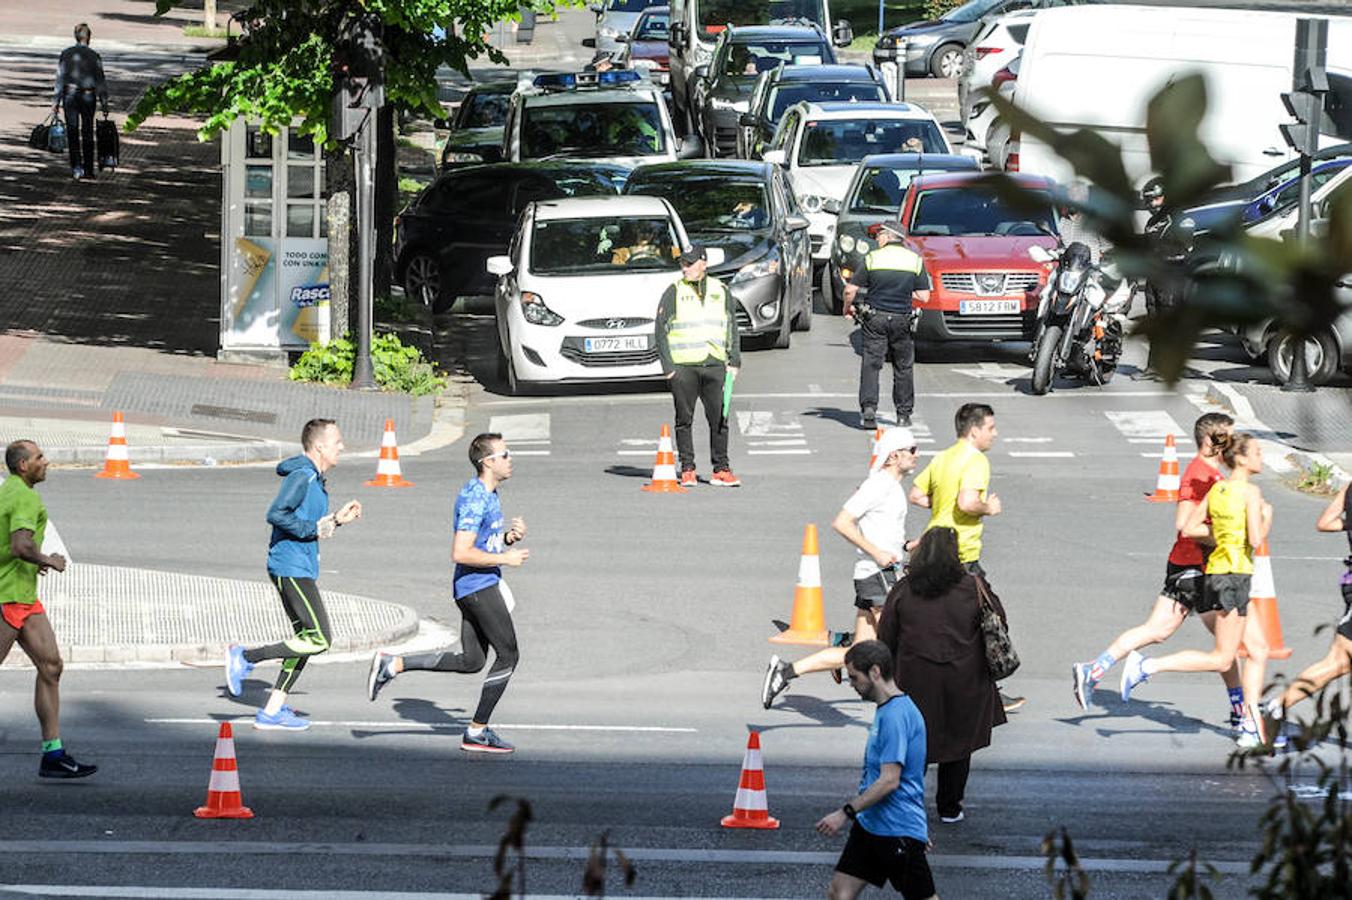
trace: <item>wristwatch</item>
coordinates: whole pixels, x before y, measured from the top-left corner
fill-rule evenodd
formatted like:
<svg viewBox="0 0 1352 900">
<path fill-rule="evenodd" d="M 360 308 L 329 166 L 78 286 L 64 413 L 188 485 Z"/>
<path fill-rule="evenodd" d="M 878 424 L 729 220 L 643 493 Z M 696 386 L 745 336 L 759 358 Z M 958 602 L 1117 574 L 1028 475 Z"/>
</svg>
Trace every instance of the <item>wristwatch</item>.
<svg viewBox="0 0 1352 900">
<path fill-rule="evenodd" d="M 848 819 L 855 822 L 857 819 L 857 812 L 851 803 L 847 803 L 843 805 L 842 810 Z"/>
</svg>

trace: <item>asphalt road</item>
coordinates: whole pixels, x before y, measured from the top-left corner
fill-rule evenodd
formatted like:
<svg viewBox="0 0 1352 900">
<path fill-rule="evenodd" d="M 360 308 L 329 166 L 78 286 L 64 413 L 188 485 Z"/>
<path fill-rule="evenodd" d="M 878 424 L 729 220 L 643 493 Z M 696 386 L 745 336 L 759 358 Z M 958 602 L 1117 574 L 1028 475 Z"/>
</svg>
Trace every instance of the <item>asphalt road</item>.
<svg viewBox="0 0 1352 900">
<path fill-rule="evenodd" d="M 796 682 L 770 712 L 757 699 L 775 618 L 788 618 L 804 524 L 820 527 L 828 623 L 849 623 L 851 550 L 826 528 L 868 465 L 868 436 L 855 427 L 856 360 L 844 320 L 822 317 L 786 351 L 749 351 L 734 404 L 733 464 L 745 487 L 675 496 L 643 494 L 660 426 L 673 416 L 668 395 L 656 390 L 592 390 L 513 398 L 476 388 L 467 431 L 504 430 L 514 451 L 516 474 L 502 490 L 505 513 L 527 518 L 532 560 L 512 574 L 523 659 L 495 719 L 520 749 L 513 759 L 465 759 L 455 744 L 478 694 L 477 677 L 404 675 L 372 705 L 363 698 L 365 665 L 348 661 L 310 667 L 294 702 L 318 723 L 305 735 L 266 735 L 241 724 L 236 737 L 249 822 L 197 822 L 190 811 L 204 799 L 217 719 L 250 716 L 273 674 L 260 668 L 239 701 L 224 694 L 220 669 L 69 670 L 64 680 L 64 732 L 73 751 L 101 764 L 101 773 L 83 784 L 38 784 L 29 672 L 0 671 L 0 762 L 5 820 L 0 885 L 42 885 L 39 896 L 76 896 L 54 885 L 85 885 L 83 896 L 188 897 L 472 895 L 492 889 L 491 856 L 506 816 L 486 807 L 495 795 L 529 798 L 536 816 L 527 838 L 530 895 L 570 895 L 579 888 L 584 850 L 603 832 L 635 858 L 640 880 L 626 896 L 802 897 L 822 893 L 841 841 L 818 838 L 810 826 L 854 789 L 870 709 L 822 675 Z M 1123 377 L 1102 390 L 1066 385 L 1045 398 L 1028 396 L 1020 347 L 929 350 L 918 368 L 917 430 L 925 453 L 947 446 L 954 408 L 970 399 L 994 405 L 1001 434 L 990 460 L 1006 513 L 988 524 L 984 560 L 1009 611 L 1023 666 L 1005 688 L 1030 700 L 976 757 L 963 824 L 932 827 L 940 892 L 945 897 L 1047 897 L 1038 843 L 1050 829 L 1065 825 L 1091 870 L 1095 897 L 1162 897 L 1171 881 L 1164 868 L 1192 846 L 1227 874 L 1218 894 L 1238 895 L 1273 783 L 1262 772 L 1226 770 L 1225 696 L 1214 676 L 1159 677 L 1123 705 L 1109 676 L 1087 715 L 1072 704 L 1066 676 L 1071 660 L 1090 658 L 1150 607 L 1170 542 L 1171 508 L 1142 501 L 1154 484 L 1160 430 L 1187 429 L 1201 409 L 1199 380 L 1168 388 Z M 88 471 L 55 470 L 42 491 L 76 561 L 261 579 L 267 531 L 262 517 L 278 479 L 268 468 L 150 469 L 133 485 L 96 481 Z M 347 460 L 331 477 L 333 499 L 361 498 L 367 516 L 324 548 L 322 585 L 408 604 L 425 617 L 455 624 L 448 593 L 449 512 L 455 491 L 471 474 L 463 442 L 403 464 L 414 489 L 385 491 L 361 487 L 375 461 Z M 1273 669 L 1291 674 L 1327 647 L 1312 629 L 1333 618 L 1342 541 L 1312 531 L 1321 502 L 1264 478 L 1275 511 L 1274 564 L 1291 660 Z M 717 820 L 730 810 L 748 727 L 761 731 L 775 832 L 724 832 Z M 493 321 L 476 305 L 441 320 L 445 344 L 469 353 L 471 371 L 487 372 Z M 1187 624 L 1175 644 L 1204 647 L 1203 630 Z"/>
</svg>

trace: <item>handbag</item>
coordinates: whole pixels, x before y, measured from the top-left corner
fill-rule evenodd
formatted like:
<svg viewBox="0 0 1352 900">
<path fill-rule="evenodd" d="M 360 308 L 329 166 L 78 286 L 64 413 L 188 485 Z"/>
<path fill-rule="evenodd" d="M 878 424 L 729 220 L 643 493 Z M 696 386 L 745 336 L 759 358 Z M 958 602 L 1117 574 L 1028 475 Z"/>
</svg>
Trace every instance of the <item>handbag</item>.
<svg viewBox="0 0 1352 900">
<path fill-rule="evenodd" d="M 992 600 L 984 579 L 978 576 L 976 581 L 979 598 L 979 625 L 983 638 L 987 666 L 993 680 L 999 681 L 1009 677 L 1019 668 L 1020 661 L 1014 648 L 1004 621 L 1000 616 Z"/>
<path fill-rule="evenodd" d="M 33 127 L 28 140 L 28 144 L 31 148 L 45 151 L 49 149 L 49 134 L 51 129 L 58 121 L 56 113 L 52 113 L 48 118 Z"/>
</svg>

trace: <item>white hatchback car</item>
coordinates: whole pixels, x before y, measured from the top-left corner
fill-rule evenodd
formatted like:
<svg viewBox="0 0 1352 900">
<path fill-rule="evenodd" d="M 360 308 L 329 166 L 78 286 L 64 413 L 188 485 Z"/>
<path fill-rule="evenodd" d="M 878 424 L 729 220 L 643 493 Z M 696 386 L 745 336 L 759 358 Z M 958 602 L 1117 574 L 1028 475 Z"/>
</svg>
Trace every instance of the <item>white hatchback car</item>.
<svg viewBox="0 0 1352 900">
<path fill-rule="evenodd" d="M 677 257 L 689 240 L 679 216 L 665 199 L 645 196 L 605 196 L 533 202 L 523 211 L 507 255 L 488 258 L 487 271 L 496 276 L 495 309 L 500 340 L 499 380 L 512 394 L 529 384 L 660 379 L 662 374 L 654 337 L 657 305 L 663 293 L 681 274 Z M 722 263 L 724 254 L 719 248 L 708 248 L 710 266 Z"/>
<path fill-rule="evenodd" d="M 764 161 L 784 165 L 799 203 L 808 219 L 814 269 L 825 265 L 830 256 L 836 229 L 836 214 L 825 210 L 828 201 L 842 202 L 858 163 L 868 155 L 909 152 L 948 154 L 953 152 L 943 130 L 932 114 L 915 104 L 870 102 L 798 103 L 786 112 L 762 156 Z"/>
</svg>

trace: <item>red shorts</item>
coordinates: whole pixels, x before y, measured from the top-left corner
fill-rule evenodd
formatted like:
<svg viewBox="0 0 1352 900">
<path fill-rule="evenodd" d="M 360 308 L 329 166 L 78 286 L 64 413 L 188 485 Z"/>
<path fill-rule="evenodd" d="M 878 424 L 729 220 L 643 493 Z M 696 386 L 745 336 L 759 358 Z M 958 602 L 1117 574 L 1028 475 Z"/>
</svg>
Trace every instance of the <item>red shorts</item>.
<svg viewBox="0 0 1352 900">
<path fill-rule="evenodd" d="M 16 630 L 22 630 L 27 617 L 37 614 L 44 614 L 45 610 L 39 599 L 30 604 L 16 602 L 0 604 L 0 613 L 6 623 Z"/>
</svg>

